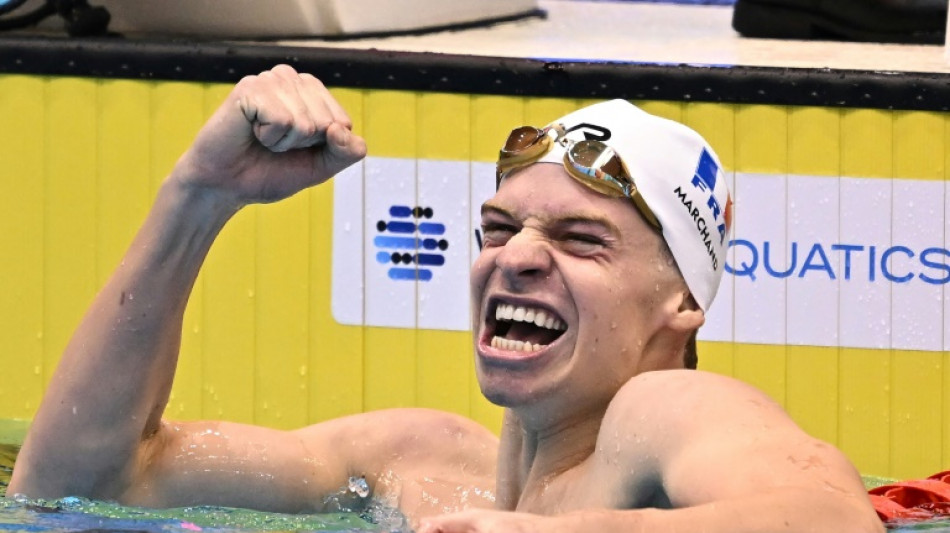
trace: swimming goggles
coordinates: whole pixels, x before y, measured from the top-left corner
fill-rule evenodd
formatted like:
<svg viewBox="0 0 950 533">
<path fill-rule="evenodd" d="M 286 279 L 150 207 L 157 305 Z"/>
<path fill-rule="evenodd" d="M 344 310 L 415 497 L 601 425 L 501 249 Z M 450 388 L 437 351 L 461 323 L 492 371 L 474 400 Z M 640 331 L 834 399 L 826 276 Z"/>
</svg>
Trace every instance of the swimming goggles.
<svg viewBox="0 0 950 533">
<path fill-rule="evenodd" d="M 615 150 L 600 140 L 573 141 L 566 138 L 566 130 L 562 124 L 555 124 L 541 129 L 530 126 L 524 126 L 513 129 L 500 152 L 496 167 L 496 189 L 509 173 L 540 160 L 556 142 L 565 148 L 563 164 L 569 175 L 584 185 L 602 194 L 613 197 L 625 197 L 630 199 L 648 222 L 661 231 L 661 226 L 655 215 L 645 202 L 628 170 Z"/>
</svg>

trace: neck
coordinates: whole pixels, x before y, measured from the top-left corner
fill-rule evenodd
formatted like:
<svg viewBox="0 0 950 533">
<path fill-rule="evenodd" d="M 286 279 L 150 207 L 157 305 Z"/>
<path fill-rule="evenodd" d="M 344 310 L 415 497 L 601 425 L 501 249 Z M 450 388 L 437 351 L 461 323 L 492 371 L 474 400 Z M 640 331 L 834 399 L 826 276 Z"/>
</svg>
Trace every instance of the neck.
<svg viewBox="0 0 950 533">
<path fill-rule="evenodd" d="M 560 419 L 546 424 L 531 423 L 514 410 L 506 408 L 500 442 L 497 485 L 497 507 L 512 510 L 519 508 L 520 503 L 538 497 L 554 479 L 584 462 L 594 451 L 600 426 L 607 406 L 603 408 L 576 413 L 569 418 Z"/>
</svg>

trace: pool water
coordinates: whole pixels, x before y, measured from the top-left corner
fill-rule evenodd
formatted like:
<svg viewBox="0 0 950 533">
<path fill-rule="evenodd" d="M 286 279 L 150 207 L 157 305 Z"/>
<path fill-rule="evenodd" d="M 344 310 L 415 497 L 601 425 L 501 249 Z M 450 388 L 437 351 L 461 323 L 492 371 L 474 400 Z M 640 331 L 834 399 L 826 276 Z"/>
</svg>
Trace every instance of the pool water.
<svg viewBox="0 0 950 533">
<path fill-rule="evenodd" d="M 146 509 L 72 497 L 55 500 L 23 500 L 5 496 L 19 446 L 0 443 L 0 533 L 64 533 L 68 532 L 99 533 L 108 532 L 157 533 L 232 532 L 236 533 L 270 531 L 295 532 L 315 531 L 393 533 L 410 531 L 398 511 L 379 505 L 363 513 L 307 514 L 289 514 L 269 513 L 231 508 L 205 506 L 174 509 Z M 926 531 L 933 533 L 950 533 L 950 519 L 941 519 L 919 523 L 888 525 L 888 531 L 896 533 Z M 881 478 L 865 477 L 865 485 L 869 488 L 891 481 Z"/>
</svg>

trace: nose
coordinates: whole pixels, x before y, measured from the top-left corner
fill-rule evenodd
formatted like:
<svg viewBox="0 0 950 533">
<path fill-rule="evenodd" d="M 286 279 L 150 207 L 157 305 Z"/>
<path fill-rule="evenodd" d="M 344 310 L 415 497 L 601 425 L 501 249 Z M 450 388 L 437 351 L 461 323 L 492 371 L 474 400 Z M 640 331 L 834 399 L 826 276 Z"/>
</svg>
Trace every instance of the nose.
<svg viewBox="0 0 950 533">
<path fill-rule="evenodd" d="M 523 284 L 546 277 L 551 269 L 552 259 L 550 252 L 550 244 L 538 233 L 529 229 L 525 228 L 510 238 L 496 257 L 495 263 L 498 269 L 512 288 L 517 290 Z"/>
</svg>

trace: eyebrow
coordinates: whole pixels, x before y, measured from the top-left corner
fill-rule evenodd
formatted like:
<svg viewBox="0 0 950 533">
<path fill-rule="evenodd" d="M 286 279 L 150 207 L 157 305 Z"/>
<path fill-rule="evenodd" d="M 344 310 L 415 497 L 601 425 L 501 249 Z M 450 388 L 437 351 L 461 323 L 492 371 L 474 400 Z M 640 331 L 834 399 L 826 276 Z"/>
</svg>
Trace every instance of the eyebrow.
<svg viewBox="0 0 950 533">
<path fill-rule="evenodd" d="M 514 218 L 514 216 L 508 211 L 496 205 L 490 203 L 490 201 L 482 204 L 480 212 L 481 216 L 485 216 L 486 214 L 493 213 L 509 218 Z"/>
<path fill-rule="evenodd" d="M 606 217 L 600 214 L 588 213 L 582 214 L 574 214 L 562 217 L 550 218 L 548 219 L 557 225 L 572 224 L 592 224 L 602 226 L 609 232 L 615 235 L 621 235 L 620 229 L 611 221 Z M 484 202 L 481 208 L 481 214 L 483 217 L 488 214 L 496 214 L 511 219 L 517 218 L 512 213 L 505 209 L 490 202 Z"/>
</svg>

